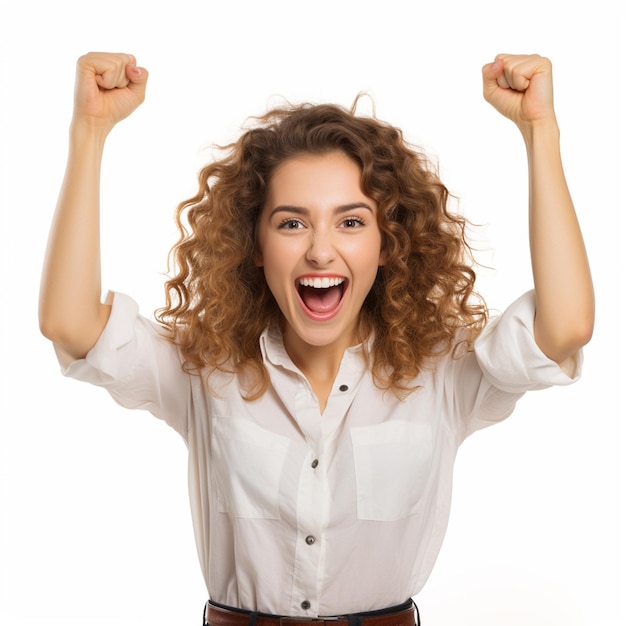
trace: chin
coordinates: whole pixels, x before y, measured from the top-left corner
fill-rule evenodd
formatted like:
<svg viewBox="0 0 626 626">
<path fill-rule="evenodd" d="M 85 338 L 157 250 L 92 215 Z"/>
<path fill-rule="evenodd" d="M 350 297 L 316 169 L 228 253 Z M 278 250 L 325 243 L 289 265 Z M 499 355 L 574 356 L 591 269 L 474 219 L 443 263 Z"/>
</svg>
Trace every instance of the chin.
<svg viewBox="0 0 626 626">
<path fill-rule="evenodd" d="M 352 345 L 356 342 L 355 338 L 356 332 L 340 328 L 331 329 L 329 328 L 325 329 L 318 326 L 317 328 L 308 328 L 304 329 L 291 326 L 292 332 L 297 336 L 299 340 L 308 345 L 319 348 L 345 342 L 348 337 L 346 345 Z"/>
</svg>

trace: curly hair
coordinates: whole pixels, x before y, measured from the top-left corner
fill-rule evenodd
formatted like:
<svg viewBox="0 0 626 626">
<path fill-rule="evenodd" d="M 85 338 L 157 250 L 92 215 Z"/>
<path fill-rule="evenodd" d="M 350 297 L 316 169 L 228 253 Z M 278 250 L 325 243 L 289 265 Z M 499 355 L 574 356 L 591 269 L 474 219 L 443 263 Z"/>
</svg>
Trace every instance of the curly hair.
<svg viewBox="0 0 626 626">
<path fill-rule="evenodd" d="M 486 305 L 474 291 L 476 277 L 470 248 L 466 239 L 466 219 L 448 210 L 450 194 L 438 176 L 436 168 L 427 155 L 405 142 L 401 130 L 376 118 L 356 116 L 356 101 L 351 110 L 332 104 L 284 105 L 252 120 L 256 123 L 235 142 L 222 148 L 224 156 L 201 169 L 198 194 L 178 205 L 176 220 L 181 237 L 170 253 L 170 259 L 178 273 L 166 282 L 166 306 L 157 311 L 157 319 L 171 330 L 171 339 L 180 347 L 188 373 L 221 371 L 242 375 L 248 372 L 247 399 L 259 398 L 268 388 L 269 377 L 262 360 L 258 337 L 269 324 L 281 321 L 281 313 L 255 260 L 256 227 L 273 171 L 282 161 L 303 153 L 318 154 L 340 151 L 359 164 L 363 192 L 378 204 L 377 216 L 385 259 L 361 310 L 360 328 L 374 337 L 368 357 L 376 385 L 402 395 L 416 388 L 415 379 L 435 358 L 463 344 L 468 350 L 487 320 Z"/>
</svg>

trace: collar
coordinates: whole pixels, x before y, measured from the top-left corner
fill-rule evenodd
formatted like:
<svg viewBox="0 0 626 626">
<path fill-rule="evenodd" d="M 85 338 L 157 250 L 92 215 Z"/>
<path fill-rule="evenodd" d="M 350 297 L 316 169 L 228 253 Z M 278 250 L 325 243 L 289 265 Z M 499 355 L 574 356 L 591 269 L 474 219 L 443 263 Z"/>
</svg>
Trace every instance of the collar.
<svg viewBox="0 0 626 626">
<path fill-rule="evenodd" d="M 289 356 L 284 346 L 283 335 L 277 324 L 271 324 L 262 333 L 259 340 L 263 360 L 266 365 L 270 364 L 276 366 L 282 367 L 290 371 L 299 372 Z M 370 348 L 374 338 L 370 336 L 366 342 L 357 344 L 346 349 L 343 356 L 343 362 L 350 361 L 357 361 L 363 364 L 366 351 L 366 347 Z"/>
</svg>

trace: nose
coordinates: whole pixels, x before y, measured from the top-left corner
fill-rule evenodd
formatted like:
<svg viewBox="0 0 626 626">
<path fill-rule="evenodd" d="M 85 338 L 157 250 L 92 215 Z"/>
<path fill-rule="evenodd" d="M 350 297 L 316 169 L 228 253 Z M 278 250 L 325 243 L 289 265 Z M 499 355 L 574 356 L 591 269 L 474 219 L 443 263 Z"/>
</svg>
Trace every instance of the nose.
<svg viewBox="0 0 626 626">
<path fill-rule="evenodd" d="M 317 231 L 313 231 L 310 236 L 308 249 L 306 255 L 306 259 L 311 263 L 317 266 L 325 266 L 332 262 L 336 256 L 336 251 L 331 233 Z"/>
</svg>

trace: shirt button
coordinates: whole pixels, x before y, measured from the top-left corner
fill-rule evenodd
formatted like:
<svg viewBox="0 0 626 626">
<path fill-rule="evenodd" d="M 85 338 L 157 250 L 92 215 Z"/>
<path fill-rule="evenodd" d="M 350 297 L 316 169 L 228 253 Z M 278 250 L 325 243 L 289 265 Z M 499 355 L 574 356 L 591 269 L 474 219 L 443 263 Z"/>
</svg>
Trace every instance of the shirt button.
<svg viewBox="0 0 626 626">
<path fill-rule="evenodd" d="M 348 386 L 344 384 L 341 384 L 339 388 L 340 391 L 344 392 L 348 390 Z"/>
<path fill-rule="evenodd" d="M 314 469 L 318 467 L 319 463 L 318 459 L 316 459 L 311 463 L 311 467 Z"/>
<path fill-rule="evenodd" d="M 305 540 L 308 545 L 312 545 L 314 544 L 316 540 L 314 536 L 310 535 L 308 536 L 307 536 Z"/>
<path fill-rule="evenodd" d="M 309 601 L 308 600 L 304 600 L 301 604 L 301 608 L 305 610 L 306 610 L 310 609 L 311 605 Z"/>
</svg>

